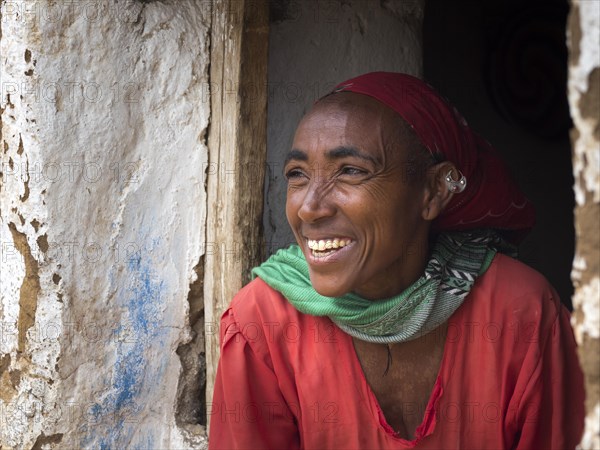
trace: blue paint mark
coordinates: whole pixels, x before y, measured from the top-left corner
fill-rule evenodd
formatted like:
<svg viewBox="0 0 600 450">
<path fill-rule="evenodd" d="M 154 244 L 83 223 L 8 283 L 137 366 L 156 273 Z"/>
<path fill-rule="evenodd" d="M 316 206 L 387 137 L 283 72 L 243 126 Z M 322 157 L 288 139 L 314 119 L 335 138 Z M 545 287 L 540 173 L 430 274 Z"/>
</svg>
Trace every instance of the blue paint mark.
<svg viewBox="0 0 600 450">
<path fill-rule="evenodd" d="M 142 259 L 141 252 L 136 252 L 127 261 L 127 271 L 119 277 L 122 284 L 117 296 L 119 302 L 127 311 L 130 322 L 126 326 L 120 325 L 115 331 L 116 336 L 124 334 L 135 339 L 116 339 L 116 357 L 113 374 L 111 391 L 97 404 L 90 408 L 90 413 L 94 418 L 94 424 L 86 431 L 83 447 L 98 446 L 102 449 L 119 448 L 129 443 L 138 425 L 136 421 L 141 411 L 153 405 L 146 405 L 147 400 L 142 394 L 161 384 L 167 361 L 159 360 L 147 361 L 146 356 L 150 348 L 159 354 L 166 354 L 169 350 L 166 335 L 167 329 L 162 326 L 163 316 L 162 310 L 166 301 L 165 293 L 167 289 L 165 281 L 156 276 L 152 266 L 155 261 Z M 147 448 L 153 448 L 153 437 L 150 433 L 145 436 Z M 153 248 L 159 245 L 159 239 L 149 240 Z M 130 280 L 129 285 L 123 287 L 123 280 Z M 152 254 L 145 249 L 143 255 Z"/>
<path fill-rule="evenodd" d="M 148 435 L 149 436 L 146 436 L 145 442 L 142 444 L 137 444 L 139 445 L 133 447 L 133 450 L 152 450 L 156 448 L 154 445 L 154 440 L 152 436 Z"/>
</svg>

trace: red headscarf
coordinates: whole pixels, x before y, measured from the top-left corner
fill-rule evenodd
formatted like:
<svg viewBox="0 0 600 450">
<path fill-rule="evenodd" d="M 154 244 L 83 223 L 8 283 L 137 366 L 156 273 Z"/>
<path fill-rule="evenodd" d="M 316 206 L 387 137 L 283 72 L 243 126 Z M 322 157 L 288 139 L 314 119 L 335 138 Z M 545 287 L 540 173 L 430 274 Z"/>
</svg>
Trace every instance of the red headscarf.
<svg viewBox="0 0 600 450">
<path fill-rule="evenodd" d="M 441 154 L 464 174 L 467 180 L 466 190 L 454 196 L 444 211 L 433 223 L 435 230 L 464 230 L 478 228 L 492 228 L 519 231 L 518 236 L 531 229 L 535 221 L 534 207 L 511 179 L 505 166 L 492 146 L 472 131 L 463 117 L 430 86 L 422 80 L 405 74 L 386 72 L 372 72 L 340 83 L 333 92 L 347 91 L 367 95 L 376 99 L 396 111 L 414 130 L 424 145 L 433 155 Z"/>
</svg>

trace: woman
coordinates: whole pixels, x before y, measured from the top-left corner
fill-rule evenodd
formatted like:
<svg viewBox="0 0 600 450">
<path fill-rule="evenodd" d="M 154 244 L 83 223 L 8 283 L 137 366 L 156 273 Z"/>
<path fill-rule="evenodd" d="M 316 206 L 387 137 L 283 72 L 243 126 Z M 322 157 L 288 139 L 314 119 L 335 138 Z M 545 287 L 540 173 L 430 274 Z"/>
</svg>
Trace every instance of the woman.
<svg viewBox="0 0 600 450">
<path fill-rule="evenodd" d="M 253 271 L 257 277 L 234 298 L 221 323 L 221 357 L 216 380 L 209 439 L 211 448 L 330 448 L 517 449 L 575 448 L 583 428 L 583 383 L 568 315 L 550 284 L 538 273 L 508 256 L 515 248 L 511 245 L 533 226 L 533 208 L 510 180 L 492 148 L 471 131 L 462 117 L 425 83 L 408 75 L 378 72 L 348 80 L 314 105 L 298 126 L 284 169 L 288 182 L 286 215 L 299 245 L 282 250 Z"/>
</svg>

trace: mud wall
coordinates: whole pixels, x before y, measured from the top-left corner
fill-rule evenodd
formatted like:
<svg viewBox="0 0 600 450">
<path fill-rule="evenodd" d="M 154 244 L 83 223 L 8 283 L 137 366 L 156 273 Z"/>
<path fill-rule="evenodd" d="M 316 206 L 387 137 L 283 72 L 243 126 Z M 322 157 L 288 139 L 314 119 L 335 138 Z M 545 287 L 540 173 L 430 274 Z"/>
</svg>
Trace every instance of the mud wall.
<svg viewBox="0 0 600 450">
<path fill-rule="evenodd" d="M 575 199 L 576 255 L 573 263 L 572 278 L 575 289 L 573 304 L 575 309 L 572 320 L 579 347 L 579 353 L 586 380 L 586 426 L 581 445 L 583 449 L 600 449 L 600 235 L 598 231 L 600 212 L 600 46 L 597 41 L 600 34 L 600 2 L 574 0 L 571 6 L 568 28 L 569 60 L 569 77 L 568 86 L 569 102 L 574 124 L 572 132 L 574 185 Z"/>
<path fill-rule="evenodd" d="M 197 432 L 188 441 L 176 423 L 177 391 L 182 365 L 177 349 L 192 339 L 188 297 L 203 251 L 206 198 L 203 176 L 207 159 L 205 136 L 209 120 L 208 82 L 210 2 L 109 0 L 64 2 L 58 1 L 2 1 L 0 42 L 1 184 L 0 196 L 1 286 L 0 295 L 0 448 L 179 448 L 203 444 Z"/>
</svg>

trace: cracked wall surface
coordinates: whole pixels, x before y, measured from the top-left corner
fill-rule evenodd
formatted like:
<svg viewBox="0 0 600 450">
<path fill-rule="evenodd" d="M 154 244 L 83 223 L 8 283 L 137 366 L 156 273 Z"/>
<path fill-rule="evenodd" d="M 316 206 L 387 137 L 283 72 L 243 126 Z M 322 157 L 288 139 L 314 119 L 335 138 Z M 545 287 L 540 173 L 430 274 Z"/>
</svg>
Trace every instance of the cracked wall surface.
<svg viewBox="0 0 600 450">
<path fill-rule="evenodd" d="M 577 242 L 572 274 L 575 291 L 573 298 L 574 311 L 572 320 L 579 347 L 579 355 L 585 376 L 587 417 L 584 435 L 580 445 L 582 449 L 600 449 L 600 235 L 598 231 L 600 212 L 600 44 L 600 2 L 595 1 L 573 0 L 571 7 L 568 28 L 568 40 L 570 53 L 568 90 L 570 107 L 574 125 L 572 133 L 573 155 L 574 189 L 576 202 L 575 219 Z"/>
<path fill-rule="evenodd" d="M 176 423 L 177 387 L 183 363 L 176 349 L 192 341 L 198 330 L 190 327 L 189 308 L 194 308 L 191 326 L 198 327 L 200 310 L 187 296 L 199 276 L 195 269 L 202 260 L 206 206 L 204 179 L 207 160 L 205 137 L 209 119 L 208 82 L 210 3 L 191 0 L 58 2 L 1 1 L 0 34 L 0 121 L 0 448 L 164 448 L 203 447 L 202 430 L 185 434 Z"/>
</svg>

